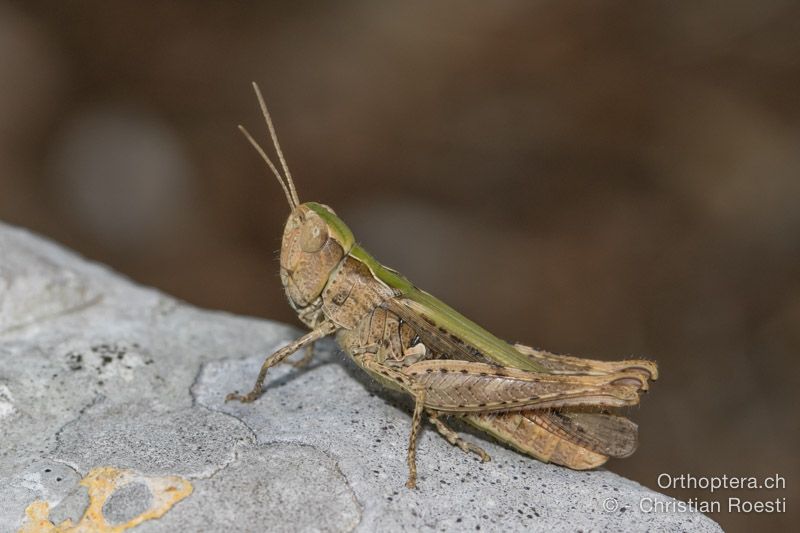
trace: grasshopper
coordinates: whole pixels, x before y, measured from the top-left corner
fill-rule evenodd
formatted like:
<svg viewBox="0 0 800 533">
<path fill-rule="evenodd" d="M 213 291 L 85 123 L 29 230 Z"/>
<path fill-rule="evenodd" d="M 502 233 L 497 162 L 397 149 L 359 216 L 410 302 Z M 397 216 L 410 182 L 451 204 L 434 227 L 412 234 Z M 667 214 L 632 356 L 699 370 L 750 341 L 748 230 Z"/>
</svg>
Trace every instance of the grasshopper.
<svg viewBox="0 0 800 533">
<path fill-rule="evenodd" d="M 333 334 L 341 348 L 361 368 L 382 385 L 409 395 L 414 404 L 407 454 L 409 489 L 416 486 L 416 443 L 424 415 L 448 442 L 487 461 L 491 459 L 483 449 L 463 439 L 443 421 L 443 416 L 454 415 L 508 445 L 535 458 L 580 470 L 597 467 L 612 457 L 627 457 L 636 450 L 637 424 L 609 410 L 634 405 L 657 377 L 657 364 L 646 360 L 608 362 L 558 355 L 501 340 L 372 257 L 357 242 L 352 232 L 330 207 L 313 201 L 301 203 L 258 84 L 252 83 L 283 171 L 283 175 L 245 127 L 238 126 L 280 183 L 291 210 L 283 235 L 280 256 L 280 277 L 290 304 L 310 331 L 265 359 L 253 388 L 246 394 L 229 393 L 225 401 L 253 402 L 260 396 L 267 371 L 304 347 L 306 363 L 313 353 L 314 342 Z"/>
</svg>

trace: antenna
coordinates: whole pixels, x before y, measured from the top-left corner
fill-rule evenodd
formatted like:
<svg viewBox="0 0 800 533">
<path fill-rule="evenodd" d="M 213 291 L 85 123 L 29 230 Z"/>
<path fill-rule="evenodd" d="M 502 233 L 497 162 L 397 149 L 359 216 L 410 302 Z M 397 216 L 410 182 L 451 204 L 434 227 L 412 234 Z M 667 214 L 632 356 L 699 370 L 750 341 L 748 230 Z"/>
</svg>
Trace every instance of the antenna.
<svg viewBox="0 0 800 533">
<path fill-rule="evenodd" d="M 257 84 L 254 81 L 252 84 L 259 102 L 264 117 L 266 122 L 276 151 L 285 174 L 285 177 L 280 174 L 275 165 L 263 149 L 244 126 L 239 125 L 238 128 L 266 163 L 280 184 L 292 209 L 296 208 L 300 202 L 290 172 L 279 143 L 275 129 L 263 97 L 261 92 Z"/>
<path fill-rule="evenodd" d="M 282 166 L 286 180 L 289 186 L 290 191 L 296 205 L 300 203 L 292 177 L 279 143 L 277 135 L 270 115 L 267 108 L 266 104 L 259 87 L 256 82 L 252 82 L 253 87 L 257 96 L 263 115 L 267 123 L 272 140 Z"/>
<path fill-rule="evenodd" d="M 238 125 L 239 129 L 254 148 L 266 163 L 276 177 L 284 192 L 291 209 L 293 210 L 296 206 L 288 188 L 278 171 L 263 149 L 252 136 L 244 126 Z"/>
</svg>

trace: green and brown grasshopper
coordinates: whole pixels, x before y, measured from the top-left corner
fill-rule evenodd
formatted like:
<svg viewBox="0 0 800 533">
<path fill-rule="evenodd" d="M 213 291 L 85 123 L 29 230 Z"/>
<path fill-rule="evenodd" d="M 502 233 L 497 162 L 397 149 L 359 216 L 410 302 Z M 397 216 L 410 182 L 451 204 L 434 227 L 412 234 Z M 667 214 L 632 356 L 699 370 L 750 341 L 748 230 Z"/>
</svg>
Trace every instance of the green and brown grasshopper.
<svg viewBox="0 0 800 533">
<path fill-rule="evenodd" d="M 447 441 L 488 461 L 488 453 L 463 439 L 442 420 L 442 415 L 455 415 L 518 450 L 544 461 L 579 469 L 598 467 L 612 457 L 626 457 L 633 453 L 637 444 L 637 426 L 625 417 L 610 413 L 609 409 L 638 404 L 640 395 L 657 376 L 657 365 L 647 360 L 608 362 L 556 355 L 499 339 L 425 291 L 420 290 L 399 273 L 382 265 L 358 245 L 351 231 L 329 206 L 313 202 L 300 202 L 259 87 L 253 84 L 284 174 L 276 166 L 244 127 L 238 126 L 276 176 L 292 210 L 284 229 L 280 257 L 280 276 L 290 304 L 310 332 L 266 358 L 253 388 L 247 395 L 229 394 L 225 401 L 252 402 L 260 396 L 267 370 L 305 346 L 309 358 L 315 341 L 333 334 L 341 347 L 369 375 L 386 387 L 404 392 L 413 398 L 414 406 L 407 456 L 409 472 L 407 487 L 416 485 L 416 442 L 424 413 Z"/>
</svg>

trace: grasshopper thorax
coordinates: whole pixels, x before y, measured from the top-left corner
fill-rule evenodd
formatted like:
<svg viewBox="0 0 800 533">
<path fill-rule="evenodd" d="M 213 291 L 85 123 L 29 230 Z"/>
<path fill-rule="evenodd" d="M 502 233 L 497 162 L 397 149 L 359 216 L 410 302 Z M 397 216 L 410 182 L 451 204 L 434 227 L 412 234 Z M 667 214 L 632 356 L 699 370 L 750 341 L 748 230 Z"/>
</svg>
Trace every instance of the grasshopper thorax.
<svg viewBox="0 0 800 533">
<path fill-rule="evenodd" d="M 314 304 L 344 257 L 349 253 L 355 242 L 352 232 L 335 214 L 329 207 L 315 202 L 307 202 L 297 206 L 290 215 L 285 226 L 282 242 L 280 260 L 280 274 L 288 299 L 303 320 L 303 310 Z"/>
</svg>

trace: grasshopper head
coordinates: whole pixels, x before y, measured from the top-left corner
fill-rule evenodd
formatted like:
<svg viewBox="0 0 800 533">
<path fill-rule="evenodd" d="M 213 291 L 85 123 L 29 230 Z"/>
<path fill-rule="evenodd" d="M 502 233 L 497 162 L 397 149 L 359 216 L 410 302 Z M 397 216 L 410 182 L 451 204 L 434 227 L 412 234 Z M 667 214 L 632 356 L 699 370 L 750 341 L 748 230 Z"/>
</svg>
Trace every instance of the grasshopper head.
<svg viewBox="0 0 800 533">
<path fill-rule="evenodd" d="M 292 177 L 279 144 L 271 118 L 257 84 L 252 83 L 284 173 L 280 173 L 270 158 L 244 127 L 238 127 L 266 163 L 279 182 L 286 196 L 291 212 L 285 227 L 281 246 L 280 267 L 281 280 L 292 306 L 307 325 L 314 327 L 315 313 L 306 312 L 306 308 L 315 309 L 312 305 L 322 292 L 331 274 L 354 244 L 353 234 L 329 207 L 315 202 L 300 203 Z"/>
<path fill-rule="evenodd" d="M 352 232 L 334 213 L 329 207 L 315 202 L 307 202 L 297 206 L 290 215 L 285 227 L 281 246 L 280 267 L 281 279 L 288 297 L 294 308 L 298 311 L 312 303 L 322 292 L 331 274 L 355 243 Z"/>
</svg>

